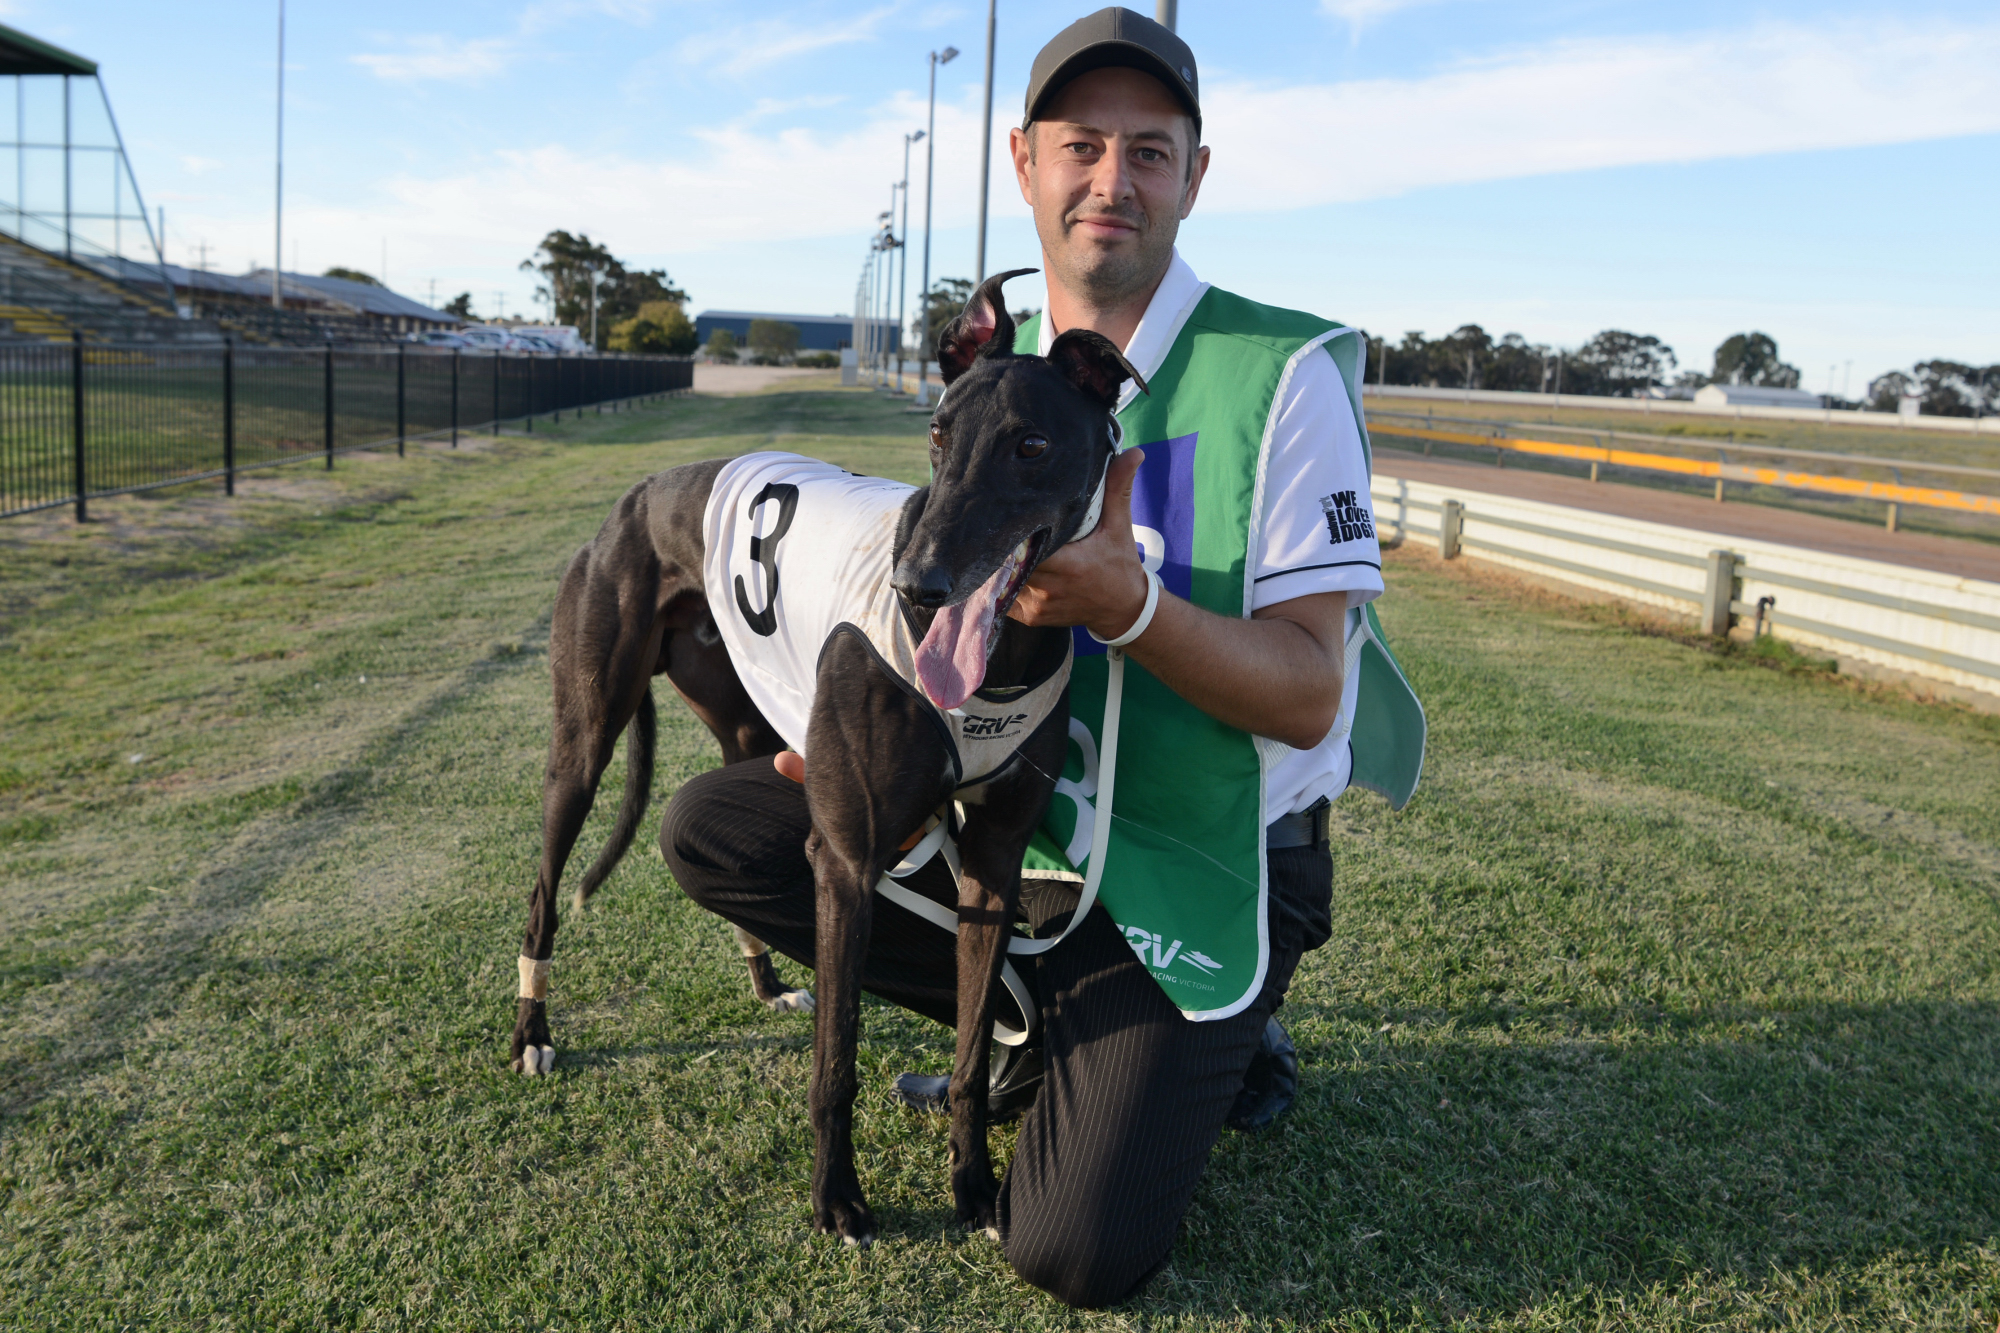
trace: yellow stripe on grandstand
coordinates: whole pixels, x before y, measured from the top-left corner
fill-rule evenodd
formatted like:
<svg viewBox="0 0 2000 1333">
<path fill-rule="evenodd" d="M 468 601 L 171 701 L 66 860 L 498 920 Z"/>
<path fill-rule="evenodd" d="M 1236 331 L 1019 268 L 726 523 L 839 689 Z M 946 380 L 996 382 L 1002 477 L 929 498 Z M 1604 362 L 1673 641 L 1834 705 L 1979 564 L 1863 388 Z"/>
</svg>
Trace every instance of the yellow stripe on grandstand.
<svg viewBox="0 0 2000 1333">
<path fill-rule="evenodd" d="M 1530 454 L 1692 476 L 1782 487 L 1854 498 L 1862 498 L 1988 514 L 2000 514 L 2000 497 L 1941 489 L 1757 467 L 1553 441 L 1508 438 L 1388 423 L 1369 423 L 1373 433 L 1504 449 Z"/>
</svg>

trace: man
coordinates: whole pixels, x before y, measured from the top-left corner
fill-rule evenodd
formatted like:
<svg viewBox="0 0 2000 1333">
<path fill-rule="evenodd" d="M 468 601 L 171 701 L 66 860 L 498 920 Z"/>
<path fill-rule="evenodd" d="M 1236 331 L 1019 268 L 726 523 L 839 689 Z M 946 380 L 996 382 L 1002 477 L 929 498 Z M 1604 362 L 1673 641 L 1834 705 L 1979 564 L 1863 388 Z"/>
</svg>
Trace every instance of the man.
<svg viewBox="0 0 2000 1333">
<path fill-rule="evenodd" d="M 1358 410 L 1359 337 L 1332 322 L 1254 304 L 1203 285 L 1173 247 L 1206 173 L 1194 55 L 1172 32 L 1129 10 L 1105 9 L 1065 29 L 1037 57 L 1012 155 L 1023 196 L 1033 210 L 1049 286 L 1045 314 L 1022 328 L 1016 350 L 1044 353 L 1059 330 L 1092 328 L 1120 345 L 1152 390 L 1126 382 L 1119 417 L 1133 448 L 1113 461 L 1099 530 L 1053 554 L 1036 572 L 1011 613 L 1028 624 L 1082 627 L 1071 691 L 1073 762 L 1029 867 L 1022 911 L 1042 937 L 1058 933 L 1075 909 L 1109 689 L 1124 691 L 1114 819 L 1097 906 L 1029 969 L 1044 1023 L 1039 1044 L 995 1071 L 994 1102 L 1004 1111 L 1031 1099 L 999 1204 L 1006 1255 L 1024 1278 L 1076 1307 L 1108 1306 L 1134 1293 L 1162 1264 L 1224 1122 L 1259 1128 L 1289 1103 L 1295 1064 L 1274 1013 L 1301 955 L 1328 937 L 1332 870 L 1325 807 L 1353 778 L 1385 788 L 1400 805 L 1416 782 L 1408 753 L 1357 779 L 1349 756 L 1361 662 L 1392 666 L 1359 608 L 1383 590 Z M 801 961 L 812 962 L 813 884 L 802 846 L 808 829 L 796 755 L 743 764 L 694 778 L 673 799 L 662 834 L 663 853 L 693 899 Z M 949 1025 L 955 1018 L 952 937 L 884 899 L 876 902 L 864 987 Z M 1101 643 L 1130 635 L 1150 601 L 1155 605 L 1114 684 Z M 1394 723 L 1374 730 L 1377 753 L 1394 751 Z"/>
</svg>

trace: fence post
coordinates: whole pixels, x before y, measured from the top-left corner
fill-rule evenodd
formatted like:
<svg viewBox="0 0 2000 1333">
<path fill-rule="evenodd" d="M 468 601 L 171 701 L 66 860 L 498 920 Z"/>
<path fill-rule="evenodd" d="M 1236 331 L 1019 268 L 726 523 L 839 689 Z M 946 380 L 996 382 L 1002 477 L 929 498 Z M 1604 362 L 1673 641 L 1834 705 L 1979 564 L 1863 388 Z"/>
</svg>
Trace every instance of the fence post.
<svg viewBox="0 0 2000 1333">
<path fill-rule="evenodd" d="M 72 346 L 72 400 L 73 456 L 75 495 L 75 520 L 80 524 L 87 522 L 85 443 L 85 408 L 83 334 L 81 330 L 74 330 Z"/>
<path fill-rule="evenodd" d="M 406 457 L 406 394 L 405 377 L 407 344 L 398 343 L 397 349 L 396 385 L 397 397 L 397 432 L 399 457 Z"/>
<path fill-rule="evenodd" d="M 458 443 L 459 423 L 459 392 L 460 350 L 454 346 L 452 350 L 451 375 L 451 447 L 455 449 Z"/>
<path fill-rule="evenodd" d="M 1723 548 L 1709 551 L 1706 583 L 1701 604 L 1701 633 L 1718 637 L 1727 636 L 1731 625 L 1731 603 L 1734 596 L 1737 555 Z"/>
<path fill-rule="evenodd" d="M 1461 502 L 1447 499 L 1443 502 L 1440 513 L 1439 536 L 1439 551 L 1441 559 L 1449 560 L 1459 557 L 1463 522 L 1463 506 Z"/>
<path fill-rule="evenodd" d="M 225 338 L 222 357 L 223 381 L 223 446 L 226 496 L 234 497 L 236 481 L 233 364 L 233 340 Z"/>
<path fill-rule="evenodd" d="M 494 434 L 498 437 L 500 429 L 500 351 L 496 348 L 493 354 L 493 374 L 492 378 L 493 398 L 493 412 Z"/>
<path fill-rule="evenodd" d="M 527 389 L 527 413 L 525 417 L 525 432 L 531 434 L 533 426 L 533 419 L 536 402 L 535 398 L 536 378 L 534 370 L 536 360 L 531 353 L 526 359 Z"/>
<path fill-rule="evenodd" d="M 323 429 L 324 435 L 325 469 L 332 470 L 334 465 L 334 375 L 333 344 L 329 338 L 324 353 L 323 398 Z"/>
<path fill-rule="evenodd" d="M 553 409 L 552 422 L 560 423 L 562 403 L 561 349 L 559 348 L 554 352 L 555 360 L 552 366 L 552 377 L 554 381 L 553 396 Z"/>
</svg>

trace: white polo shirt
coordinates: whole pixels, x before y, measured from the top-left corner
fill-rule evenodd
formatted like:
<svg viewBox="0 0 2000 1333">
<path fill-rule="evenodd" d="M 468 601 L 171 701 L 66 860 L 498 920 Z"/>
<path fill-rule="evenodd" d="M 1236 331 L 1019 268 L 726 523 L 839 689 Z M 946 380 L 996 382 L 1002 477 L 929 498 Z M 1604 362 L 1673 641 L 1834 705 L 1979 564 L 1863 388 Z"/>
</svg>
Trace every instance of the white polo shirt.
<svg viewBox="0 0 2000 1333">
<path fill-rule="evenodd" d="M 1312 355 L 1303 360 L 1284 389 L 1268 457 L 1262 532 L 1255 558 L 1252 611 L 1311 594 L 1339 592 L 1347 594 L 1350 634 L 1360 606 L 1383 592 L 1379 546 L 1375 536 L 1366 455 L 1340 373 L 1329 355 Z M 1267 754 L 1266 823 L 1344 791 L 1351 771 L 1351 756 L 1345 736 L 1356 704 L 1358 672 L 1345 679 L 1339 715 L 1328 741 L 1308 751 L 1259 737 Z M 1124 351 L 1131 364 L 1148 380 L 1156 373 L 1209 285 L 1198 279 L 1176 250 L 1172 264 Z M 1041 321 L 1038 351 L 1045 356 L 1058 331 L 1047 317 Z M 1139 390 L 1127 380 L 1117 407 L 1123 411 Z"/>
</svg>

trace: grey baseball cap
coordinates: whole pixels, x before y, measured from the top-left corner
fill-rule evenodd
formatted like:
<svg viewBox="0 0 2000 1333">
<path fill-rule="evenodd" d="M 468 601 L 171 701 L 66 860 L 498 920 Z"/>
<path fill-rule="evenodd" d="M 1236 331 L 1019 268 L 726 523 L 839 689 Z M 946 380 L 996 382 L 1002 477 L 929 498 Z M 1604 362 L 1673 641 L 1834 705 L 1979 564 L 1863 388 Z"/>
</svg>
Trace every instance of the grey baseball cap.
<svg viewBox="0 0 2000 1333">
<path fill-rule="evenodd" d="M 1085 72 L 1106 67 L 1130 67 L 1154 76 L 1174 94 L 1194 121 L 1197 142 L 1200 134 L 1201 114 L 1198 99 L 1198 71 L 1192 50 L 1171 30 L 1139 13 L 1120 7 L 1107 7 L 1073 23 L 1045 45 L 1033 61 L 1025 102 L 1025 120 L 1032 123 L 1062 86 Z"/>
</svg>

